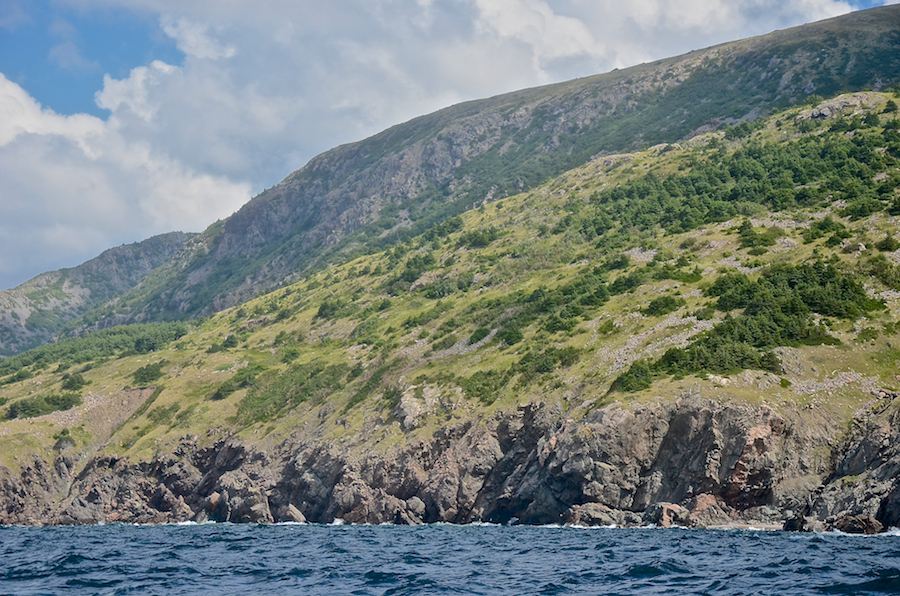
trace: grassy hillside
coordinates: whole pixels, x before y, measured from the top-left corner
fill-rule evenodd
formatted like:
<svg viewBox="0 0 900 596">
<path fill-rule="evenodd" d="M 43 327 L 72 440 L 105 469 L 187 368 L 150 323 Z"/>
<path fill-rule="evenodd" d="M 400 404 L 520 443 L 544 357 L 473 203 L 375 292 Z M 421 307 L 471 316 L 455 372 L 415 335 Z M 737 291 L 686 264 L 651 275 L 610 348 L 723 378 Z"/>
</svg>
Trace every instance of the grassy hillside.
<svg viewBox="0 0 900 596">
<path fill-rule="evenodd" d="M 298 433 L 309 440 L 330 439 L 375 450 L 430 434 L 449 422 L 493 415 L 497 411 L 535 400 L 559 402 L 574 419 L 605 403 L 635 404 L 672 399 L 698 391 L 721 400 L 766 404 L 777 410 L 813 409 L 848 420 L 876 387 L 895 388 L 900 277 L 900 131 L 895 94 L 870 92 L 815 100 L 766 119 L 635 152 L 598 157 L 534 189 L 453 217 L 394 247 L 312 273 L 290 285 L 190 325 L 158 324 L 117 328 L 54 344 L 0 362 L 1 463 L 15 470 L 34 453 L 51 460 L 54 450 L 74 448 L 84 459 L 98 450 L 143 460 L 192 433 L 202 442 L 233 434 L 266 447 Z"/>
</svg>

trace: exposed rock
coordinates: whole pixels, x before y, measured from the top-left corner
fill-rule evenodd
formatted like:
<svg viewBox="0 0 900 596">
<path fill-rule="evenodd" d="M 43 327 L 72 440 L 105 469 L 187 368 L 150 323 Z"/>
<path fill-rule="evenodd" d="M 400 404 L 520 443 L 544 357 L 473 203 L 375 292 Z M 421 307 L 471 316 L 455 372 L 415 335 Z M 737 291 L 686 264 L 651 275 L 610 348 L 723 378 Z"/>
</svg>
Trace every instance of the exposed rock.
<svg viewBox="0 0 900 596">
<path fill-rule="evenodd" d="M 847 533 L 858 534 L 875 534 L 883 531 L 884 527 L 880 522 L 871 516 L 858 514 L 856 515 L 849 515 L 843 516 L 834 521 L 832 525 L 833 529 Z"/>
<path fill-rule="evenodd" d="M 73 268 L 46 272 L 12 289 L 0 291 L 0 354 L 9 355 L 24 351 L 48 342 L 57 333 L 61 323 L 71 321 L 93 306 L 103 303 L 135 287 L 153 270 L 179 254 L 183 247 L 194 235 L 177 232 L 152 237 L 142 242 L 112 248 L 93 259 Z"/>
<path fill-rule="evenodd" d="M 674 525 L 681 526 L 690 526 L 690 513 L 686 508 L 670 503 L 655 503 L 648 508 L 645 514 L 645 520 L 662 528 L 668 528 Z"/>
<path fill-rule="evenodd" d="M 803 515 L 797 515 L 785 520 L 782 528 L 784 531 L 807 532 L 821 532 L 825 531 L 825 524 L 814 517 Z"/>
<path fill-rule="evenodd" d="M 621 521 L 621 513 L 599 503 L 588 503 L 583 505 L 576 505 L 572 507 L 566 512 L 565 519 L 565 523 L 569 525 L 592 526 L 606 526 L 619 525 Z"/>
<path fill-rule="evenodd" d="M 227 521 L 241 523 L 269 523 L 275 520 L 270 511 L 267 497 L 263 490 L 245 473 L 241 471 L 230 471 L 220 476 L 216 484 L 214 492 L 218 497 L 214 503 L 210 502 L 206 507 L 210 519 L 217 521 Z"/>
<path fill-rule="evenodd" d="M 150 462 L 134 463 L 112 456 L 94 457 L 75 478 L 75 461 L 60 453 L 52 466 L 40 460 L 16 474 L 6 470 L 0 478 L 1 523 L 62 523 L 216 521 L 267 523 L 275 521 L 419 524 L 439 521 L 461 523 L 476 521 L 625 526 L 647 524 L 705 527 L 739 523 L 784 524 L 785 529 L 823 530 L 822 520 L 843 531 L 874 531 L 876 521 L 885 527 L 900 523 L 900 425 L 893 409 L 858 426 L 831 460 L 823 456 L 843 429 L 828 416 L 805 413 L 803 418 L 787 418 L 766 407 L 737 407 L 691 397 L 676 402 L 649 406 L 610 406 L 594 410 L 580 420 L 566 419 L 557 404 L 529 404 L 487 420 L 463 422 L 441 428 L 429 438 L 412 439 L 382 453 L 318 440 L 304 443 L 299 435 L 285 440 L 270 455 L 233 438 L 202 446 L 191 436 Z"/>
<path fill-rule="evenodd" d="M 306 518 L 293 504 L 288 504 L 280 509 L 276 518 L 276 521 L 283 522 L 306 523 Z"/>
<path fill-rule="evenodd" d="M 838 97 L 826 100 L 813 107 L 801 111 L 795 119 L 798 122 L 805 120 L 825 120 L 849 113 L 855 113 L 856 110 L 864 106 L 870 107 L 874 105 L 879 101 L 878 97 L 865 93 L 855 93 L 842 95 Z"/>
</svg>

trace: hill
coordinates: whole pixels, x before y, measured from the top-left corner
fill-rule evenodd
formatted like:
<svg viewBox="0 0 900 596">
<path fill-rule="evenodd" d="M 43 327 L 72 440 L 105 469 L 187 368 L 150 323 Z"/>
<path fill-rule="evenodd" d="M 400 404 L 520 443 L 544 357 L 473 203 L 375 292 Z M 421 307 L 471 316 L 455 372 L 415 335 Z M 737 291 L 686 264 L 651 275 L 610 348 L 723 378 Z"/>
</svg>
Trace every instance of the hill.
<svg viewBox="0 0 900 596">
<path fill-rule="evenodd" d="M 0 361 L 3 523 L 67 523 L 184 521 L 455 522 L 714 525 L 749 523 L 869 530 L 900 523 L 900 486 L 895 476 L 900 432 L 896 380 L 900 254 L 900 124 L 895 93 L 870 91 L 810 100 L 763 118 L 626 153 L 599 155 L 535 187 L 446 219 L 386 249 L 298 275 L 293 283 L 194 323 L 123 326 L 46 346 Z"/>
<path fill-rule="evenodd" d="M 109 249 L 96 258 L 73 268 L 44 273 L 13 289 L 0 291 L 0 356 L 8 356 L 52 341 L 56 335 L 63 331 L 67 324 L 95 306 L 104 304 L 139 285 L 150 272 L 174 259 L 194 235 L 175 232 L 154 237 L 141 242 Z"/>
<path fill-rule="evenodd" d="M 894 6 L 874 9 L 605 74 L 462 104 L 395 126 L 371 138 L 328 151 L 254 199 L 233 216 L 208 228 L 173 259 L 116 301 L 99 305 L 66 328 L 68 335 L 128 322 L 176 320 L 208 315 L 300 278 L 304 273 L 394 246 L 470 209 L 537 186 L 562 173 L 600 156 L 683 140 L 723 126 L 753 121 L 770 112 L 803 103 L 810 95 L 830 96 L 841 92 L 884 89 L 900 83 L 900 10 Z"/>
</svg>

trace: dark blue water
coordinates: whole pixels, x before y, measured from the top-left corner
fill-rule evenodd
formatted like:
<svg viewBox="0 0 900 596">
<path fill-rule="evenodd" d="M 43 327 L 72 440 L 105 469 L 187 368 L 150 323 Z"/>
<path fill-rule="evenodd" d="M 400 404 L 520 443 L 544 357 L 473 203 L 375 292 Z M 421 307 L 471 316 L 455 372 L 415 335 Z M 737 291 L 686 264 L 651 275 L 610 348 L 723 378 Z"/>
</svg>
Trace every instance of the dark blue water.
<svg viewBox="0 0 900 596">
<path fill-rule="evenodd" d="M 900 534 L 867 537 L 832 534 L 805 535 L 776 532 L 473 526 L 436 525 L 419 527 L 282 525 L 211 525 L 189 526 L 110 526 L 65 528 L 0 528 L 0 594 L 17 595 L 192 595 L 196 594 L 409 595 L 464 594 L 514 595 L 575 594 L 607 595 L 656 594 L 900 594 Z"/>
</svg>

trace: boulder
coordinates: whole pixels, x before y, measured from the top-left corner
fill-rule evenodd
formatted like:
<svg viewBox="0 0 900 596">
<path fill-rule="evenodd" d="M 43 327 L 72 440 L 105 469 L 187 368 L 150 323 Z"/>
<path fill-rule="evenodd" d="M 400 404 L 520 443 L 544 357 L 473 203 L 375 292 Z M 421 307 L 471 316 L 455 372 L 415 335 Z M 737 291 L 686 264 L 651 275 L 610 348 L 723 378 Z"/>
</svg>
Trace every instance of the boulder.
<svg viewBox="0 0 900 596">
<path fill-rule="evenodd" d="M 691 524 L 691 519 L 690 512 L 685 508 L 679 505 L 670 503 L 655 503 L 645 512 L 644 519 L 647 523 L 655 524 L 659 527 L 664 528 L 668 528 L 674 525 L 677 526 L 689 527 Z"/>
<path fill-rule="evenodd" d="M 587 503 L 582 505 L 574 505 L 564 514 L 564 523 L 567 525 L 590 526 L 606 526 L 621 525 L 620 513 L 600 503 Z"/>
<path fill-rule="evenodd" d="M 854 515 L 845 515 L 837 518 L 831 525 L 832 529 L 851 534 L 876 534 L 884 531 L 884 527 L 881 522 L 869 515 L 860 514 Z"/>
</svg>

